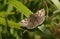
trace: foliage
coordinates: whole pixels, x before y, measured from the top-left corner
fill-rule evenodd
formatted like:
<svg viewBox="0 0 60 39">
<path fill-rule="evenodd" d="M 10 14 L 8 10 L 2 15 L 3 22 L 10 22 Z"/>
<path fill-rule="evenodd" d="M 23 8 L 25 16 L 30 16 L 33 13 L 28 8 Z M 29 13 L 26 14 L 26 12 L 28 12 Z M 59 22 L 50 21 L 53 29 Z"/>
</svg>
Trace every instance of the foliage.
<svg viewBox="0 0 60 39">
<path fill-rule="evenodd" d="M 0 0 L 0 39 L 60 39 L 60 4 L 59 0 Z M 44 8 L 46 12 L 46 16 L 45 20 L 43 24 L 35 28 L 30 30 L 26 28 L 20 27 L 22 26 L 18 23 L 25 18 L 27 18 L 31 15 L 29 14 L 32 14 L 38 10 Z"/>
</svg>

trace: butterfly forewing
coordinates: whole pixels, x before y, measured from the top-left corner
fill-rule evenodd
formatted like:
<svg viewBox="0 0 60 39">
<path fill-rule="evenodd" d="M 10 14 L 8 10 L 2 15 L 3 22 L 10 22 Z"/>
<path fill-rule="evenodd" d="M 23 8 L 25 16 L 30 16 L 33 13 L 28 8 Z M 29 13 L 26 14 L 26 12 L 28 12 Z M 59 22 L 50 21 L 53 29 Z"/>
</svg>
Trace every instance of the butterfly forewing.
<svg viewBox="0 0 60 39">
<path fill-rule="evenodd" d="M 30 17 L 25 19 L 18 23 L 24 27 L 29 28 L 27 29 L 32 29 L 39 25 L 43 23 L 45 14 L 45 10 L 43 9 L 42 9 L 38 11 L 34 14 L 31 14 Z"/>
</svg>

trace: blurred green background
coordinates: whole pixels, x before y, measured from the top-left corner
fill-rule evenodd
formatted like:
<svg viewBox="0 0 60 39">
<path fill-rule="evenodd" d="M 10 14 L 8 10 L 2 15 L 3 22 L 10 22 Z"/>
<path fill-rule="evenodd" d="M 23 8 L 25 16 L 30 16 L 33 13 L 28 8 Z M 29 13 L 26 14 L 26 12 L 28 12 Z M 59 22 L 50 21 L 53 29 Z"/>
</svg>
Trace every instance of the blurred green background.
<svg viewBox="0 0 60 39">
<path fill-rule="evenodd" d="M 0 39 L 60 39 L 60 0 L 0 0 Z M 43 8 L 44 8 L 46 13 L 45 12 L 46 16 L 45 14 L 45 20 L 42 25 L 39 26 L 35 28 L 30 30 L 30 29 L 25 28 L 21 27 L 22 26 L 18 23 L 25 18 L 28 18 L 30 15 L 31 14 Z"/>
</svg>

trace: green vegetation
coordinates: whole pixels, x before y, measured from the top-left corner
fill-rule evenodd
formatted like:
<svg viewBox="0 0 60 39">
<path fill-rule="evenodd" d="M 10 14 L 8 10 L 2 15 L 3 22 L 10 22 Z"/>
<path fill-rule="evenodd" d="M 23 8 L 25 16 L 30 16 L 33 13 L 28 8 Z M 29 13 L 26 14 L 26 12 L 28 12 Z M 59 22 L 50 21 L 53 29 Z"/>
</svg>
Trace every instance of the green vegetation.
<svg viewBox="0 0 60 39">
<path fill-rule="evenodd" d="M 0 39 L 60 39 L 60 1 L 58 0 L 0 0 Z M 44 20 L 43 24 L 35 28 L 30 30 L 26 28 L 20 27 L 22 26 L 18 23 L 25 18 L 27 18 L 31 15 L 29 14 L 32 14 L 37 11 L 43 8 L 44 8 L 46 13 L 45 18 L 45 22 Z"/>
</svg>

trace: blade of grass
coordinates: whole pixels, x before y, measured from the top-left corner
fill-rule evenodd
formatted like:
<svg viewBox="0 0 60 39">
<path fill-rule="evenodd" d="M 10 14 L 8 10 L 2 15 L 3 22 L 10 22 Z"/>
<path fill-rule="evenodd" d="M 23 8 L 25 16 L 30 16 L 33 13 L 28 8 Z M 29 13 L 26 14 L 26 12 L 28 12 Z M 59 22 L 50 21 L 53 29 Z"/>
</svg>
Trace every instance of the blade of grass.
<svg viewBox="0 0 60 39">
<path fill-rule="evenodd" d="M 51 0 L 56 6 L 60 11 L 60 4 L 59 0 Z"/>
<path fill-rule="evenodd" d="M 38 27 L 38 28 L 41 32 L 42 30 L 42 32 L 46 38 L 47 39 L 56 39 L 54 37 L 48 29 L 43 25 L 41 26 Z"/>
<path fill-rule="evenodd" d="M 7 20 L 8 22 L 9 27 L 14 28 L 20 29 L 20 25 L 19 24 L 12 21 Z M 6 25 L 6 22 L 4 18 L 0 18 L 0 24 L 5 25 Z"/>
<path fill-rule="evenodd" d="M 33 13 L 25 6 L 20 2 L 15 0 L 14 1 L 12 0 L 8 3 L 10 3 L 12 5 L 18 10 L 22 13 L 27 17 L 31 16 L 29 15 Z"/>
<path fill-rule="evenodd" d="M 6 12 L 2 11 L 1 13 L 0 11 L 0 17 L 4 17 L 5 14 L 4 14 L 5 12 L 7 16 L 8 15 L 15 14 L 15 12 L 11 12 L 7 13 Z"/>
</svg>

